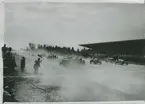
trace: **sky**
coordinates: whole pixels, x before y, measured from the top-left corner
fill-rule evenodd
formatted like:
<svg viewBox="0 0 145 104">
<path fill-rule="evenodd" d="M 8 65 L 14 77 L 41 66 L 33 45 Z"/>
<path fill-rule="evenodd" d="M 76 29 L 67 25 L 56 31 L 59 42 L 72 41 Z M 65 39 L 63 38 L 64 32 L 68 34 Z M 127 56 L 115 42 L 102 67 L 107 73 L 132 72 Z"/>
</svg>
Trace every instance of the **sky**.
<svg viewBox="0 0 145 104">
<path fill-rule="evenodd" d="M 33 2 L 29 3 L 5 3 L 5 29 L 4 42 L 9 46 L 11 46 L 16 49 L 23 48 L 27 46 L 29 42 L 33 42 L 37 44 L 45 44 L 52 45 L 67 46 L 71 47 L 80 48 L 77 44 L 82 44 L 93 43 L 113 41 L 125 40 L 136 39 L 141 39 L 145 38 L 145 4 L 120 4 L 114 3 L 116 4 L 111 3 L 107 4 L 103 3 L 50 3 L 42 2 L 44 3 L 38 2 Z"/>
</svg>

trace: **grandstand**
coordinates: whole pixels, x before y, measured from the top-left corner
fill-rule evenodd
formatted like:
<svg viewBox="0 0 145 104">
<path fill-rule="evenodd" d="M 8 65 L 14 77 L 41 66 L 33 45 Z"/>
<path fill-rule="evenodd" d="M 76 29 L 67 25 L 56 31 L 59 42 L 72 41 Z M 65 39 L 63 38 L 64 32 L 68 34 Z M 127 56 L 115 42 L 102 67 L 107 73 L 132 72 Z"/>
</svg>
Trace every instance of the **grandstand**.
<svg viewBox="0 0 145 104">
<path fill-rule="evenodd" d="M 144 55 L 145 53 L 145 39 L 138 39 L 136 40 L 128 40 L 120 41 L 106 42 L 100 43 L 84 44 L 80 44 L 80 46 L 86 47 L 91 49 L 99 53 L 114 54 L 120 54 L 135 55 Z"/>
<path fill-rule="evenodd" d="M 80 44 L 80 46 L 86 47 L 93 51 L 93 52 L 98 53 L 104 54 L 108 56 L 112 56 L 111 57 L 115 55 L 119 56 L 119 57 L 131 62 L 138 64 L 145 64 L 145 39 L 137 39 L 135 40 L 128 40 L 120 41 L 106 42 L 98 43 L 84 44 Z"/>
</svg>

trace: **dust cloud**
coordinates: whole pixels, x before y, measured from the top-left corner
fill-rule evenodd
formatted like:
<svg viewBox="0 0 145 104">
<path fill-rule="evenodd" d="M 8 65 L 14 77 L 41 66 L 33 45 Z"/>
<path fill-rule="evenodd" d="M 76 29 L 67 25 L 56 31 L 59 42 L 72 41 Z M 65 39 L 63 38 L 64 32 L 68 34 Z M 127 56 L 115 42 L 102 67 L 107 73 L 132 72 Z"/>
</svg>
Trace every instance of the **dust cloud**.
<svg viewBox="0 0 145 104">
<path fill-rule="evenodd" d="M 74 63 L 66 67 L 64 66 L 60 66 L 59 63 L 61 60 L 61 58 L 51 60 L 44 57 L 42 60 L 41 67 L 39 70 L 39 74 L 38 77 L 40 78 L 40 82 L 37 84 L 46 88 L 51 86 L 53 88 L 59 88 L 54 92 L 61 97 L 61 99 L 57 100 L 55 101 L 106 101 L 137 100 L 144 100 L 143 96 L 145 96 L 145 80 L 144 82 L 145 74 L 145 68 L 144 66 L 136 65 L 131 65 L 131 64 L 127 66 L 115 65 L 108 63 L 103 62 L 103 64 L 101 65 L 95 65 L 89 64 L 89 59 L 85 59 L 86 63 L 85 65 L 81 65 Z M 27 63 L 27 67 L 26 71 L 31 75 L 29 76 L 33 76 L 33 68 L 34 60 L 38 58 L 34 56 L 28 57 L 29 62 Z M 56 99 L 59 97 L 53 94 L 49 96 L 51 96 Z M 48 93 L 49 92 L 44 92 L 44 93 Z M 64 56 L 59 56 L 62 57 Z"/>
</svg>

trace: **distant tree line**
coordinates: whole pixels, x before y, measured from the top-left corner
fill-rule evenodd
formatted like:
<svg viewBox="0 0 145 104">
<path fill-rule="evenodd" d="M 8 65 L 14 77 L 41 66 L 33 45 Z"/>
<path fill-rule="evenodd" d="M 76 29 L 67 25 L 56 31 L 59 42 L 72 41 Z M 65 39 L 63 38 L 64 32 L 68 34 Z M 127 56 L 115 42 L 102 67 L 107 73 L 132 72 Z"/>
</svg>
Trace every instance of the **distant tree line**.
<svg viewBox="0 0 145 104">
<path fill-rule="evenodd" d="M 33 43 L 29 43 L 29 45 L 28 49 L 33 49 L 31 50 L 36 49 L 44 49 L 49 52 L 53 51 L 58 52 L 64 54 L 73 54 L 80 55 L 86 57 L 93 57 L 91 58 L 95 57 L 103 59 L 109 57 L 116 57 L 116 56 L 122 59 L 124 59 L 130 61 L 130 60 L 135 62 L 139 62 L 140 63 L 145 62 L 145 56 L 135 55 L 121 54 L 113 53 L 111 54 L 107 52 L 99 52 L 99 51 L 97 52 L 96 50 L 86 49 L 87 48 L 79 49 L 75 50 L 74 47 L 64 47 L 66 46 L 62 47 L 56 45 L 56 46 L 47 45 L 45 44 L 43 45 L 39 44 L 37 45 Z"/>
<path fill-rule="evenodd" d="M 79 49 L 75 50 L 74 47 L 64 47 L 66 46 L 61 47 L 56 45 L 56 46 L 47 45 L 45 44 L 43 45 L 39 44 L 37 45 L 33 43 L 29 43 L 29 49 L 44 49 L 48 51 L 48 52 L 53 51 L 65 54 L 74 54 L 86 56 L 86 57 L 90 55 L 90 53 L 92 53 L 94 52 L 90 49 L 82 48 L 84 49 Z"/>
</svg>

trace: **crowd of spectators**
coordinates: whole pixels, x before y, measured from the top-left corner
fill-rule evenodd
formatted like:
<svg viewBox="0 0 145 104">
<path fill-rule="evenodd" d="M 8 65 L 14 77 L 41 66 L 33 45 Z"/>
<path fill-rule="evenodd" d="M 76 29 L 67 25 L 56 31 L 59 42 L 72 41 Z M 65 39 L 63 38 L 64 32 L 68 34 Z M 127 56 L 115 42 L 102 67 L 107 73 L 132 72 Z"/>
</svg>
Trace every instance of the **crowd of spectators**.
<svg viewBox="0 0 145 104">
<path fill-rule="evenodd" d="M 7 47 L 5 43 L 3 47 L 2 46 L 2 50 L 3 66 L 3 77 L 4 81 L 3 88 L 3 102 L 16 102 L 16 100 L 14 96 L 14 85 L 15 81 L 13 77 L 12 78 L 13 74 L 11 74 L 15 72 L 15 67 L 17 66 L 16 64 L 15 57 L 12 52 L 12 48 L 11 47 Z"/>
</svg>

